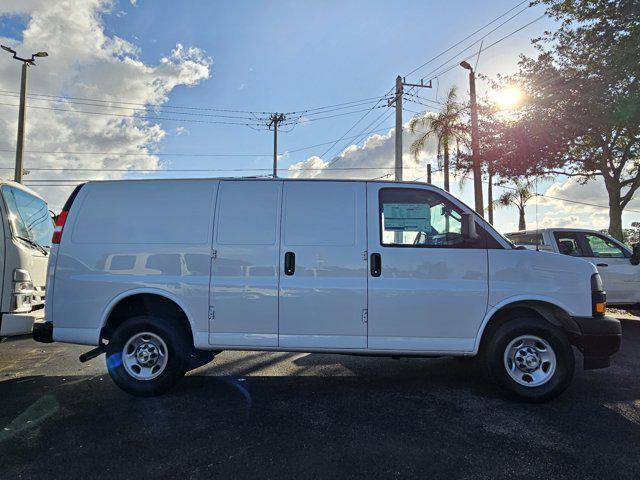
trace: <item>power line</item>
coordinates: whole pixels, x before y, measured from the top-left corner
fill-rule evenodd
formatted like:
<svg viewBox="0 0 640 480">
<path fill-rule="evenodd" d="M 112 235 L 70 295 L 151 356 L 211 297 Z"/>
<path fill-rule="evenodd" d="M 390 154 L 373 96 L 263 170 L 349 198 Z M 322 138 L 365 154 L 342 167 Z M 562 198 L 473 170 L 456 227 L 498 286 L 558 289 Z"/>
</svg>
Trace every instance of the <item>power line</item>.
<svg viewBox="0 0 640 480">
<path fill-rule="evenodd" d="M 86 114 L 104 116 L 109 116 L 121 118 L 128 118 L 142 120 L 153 120 L 172 121 L 192 123 L 211 124 L 237 125 L 248 126 L 261 126 L 262 123 L 233 122 L 221 121 L 214 121 L 190 119 L 160 117 L 140 116 L 111 113 L 86 111 L 82 110 L 74 110 L 51 107 L 29 106 L 30 109 L 36 109 L 67 112 L 79 114 Z M 4 103 L 0 103 L 0 106 L 18 107 L 18 105 Z"/>
<path fill-rule="evenodd" d="M 525 0 L 520 2 L 502 14 L 483 26 L 473 32 L 461 40 L 427 61 L 421 65 L 415 68 L 411 71 L 404 75 L 406 77 L 411 75 L 417 71 L 421 69 L 433 61 L 440 57 L 454 48 L 475 35 L 511 12 L 522 5 L 528 2 L 530 0 Z"/>
<path fill-rule="evenodd" d="M 153 107 L 179 109 L 209 111 L 215 111 L 231 113 L 244 113 L 253 114 L 268 115 L 272 112 L 260 111 L 261 112 L 255 111 L 230 109 L 226 109 L 207 107 L 173 106 L 175 105 L 163 104 L 141 103 L 113 100 L 104 100 L 88 98 L 34 93 L 30 93 L 27 97 L 42 97 L 69 100 L 89 101 L 101 103 L 110 103 L 124 105 L 142 106 L 151 108 Z M 4 90 L 0 90 L 0 93 L 9 93 L 14 94 L 18 92 Z"/>
<path fill-rule="evenodd" d="M 609 209 L 609 206 L 602 205 L 586 202 L 548 195 L 546 194 L 535 193 L 534 196 L 556 200 L 565 202 L 575 204 L 594 207 L 598 208 Z M 509 190 L 514 191 L 518 190 L 515 188 L 500 184 L 492 183 L 492 186 Z M 471 176 L 463 174 L 454 174 L 454 176 L 462 177 L 471 180 L 472 178 Z M 631 213 L 640 213 L 640 211 L 628 209 L 625 208 L 624 211 Z M 483 179 L 482 183 L 489 185 L 488 181 Z"/>
<path fill-rule="evenodd" d="M 482 49 L 483 52 L 494 46 L 515 34 L 546 17 L 545 13 L 531 21 L 513 31 L 505 35 L 492 43 L 488 46 Z M 454 63 L 444 70 L 438 72 L 433 74 L 430 78 L 432 80 L 438 77 L 443 75 L 459 65 L 459 58 Z M 472 58 L 477 55 L 480 51 L 479 50 L 474 52 L 468 56 L 461 60 L 468 60 Z M 438 67 L 428 74 L 422 79 L 427 79 L 427 76 L 431 75 L 431 73 L 436 72 L 441 67 Z M 462 50 L 464 51 L 468 49 Z"/>
<path fill-rule="evenodd" d="M 196 157 L 269 157 L 271 154 L 221 154 L 199 153 L 178 153 L 160 152 L 156 153 L 152 152 L 94 152 L 62 151 L 42 151 L 30 150 L 23 153 L 37 154 L 60 155 L 93 155 L 116 156 L 173 156 Z M 11 153 L 15 150 L 4 149 L 0 149 L 0 153 Z"/>
<path fill-rule="evenodd" d="M 91 105 L 100 108 L 123 108 L 135 110 L 155 110 L 159 109 L 172 110 L 182 110 L 209 111 L 229 113 L 241 113 L 266 116 L 273 112 L 218 108 L 210 107 L 197 107 L 162 104 L 143 103 L 113 100 L 106 100 L 91 98 L 31 93 L 26 96 L 36 100 L 55 102 L 59 100 L 64 100 L 71 104 Z M 338 106 L 344 109 L 355 106 L 363 105 L 375 101 L 385 99 L 378 96 L 354 100 L 289 112 L 285 115 L 306 114 L 313 115 L 318 114 L 313 112 L 323 113 L 322 110 L 331 111 L 327 109 L 332 109 L 339 110 Z M 0 96 L 16 96 L 18 92 L 7 90 L 0 90 Z M 128 107 L 122 107 L 109 104 L 138 106 L 144 109 L 136 109 Z M 206 115 L 193 113 L 189 115 Z M 172 112 L 171 113 L 186 114 L 179 112 Z M 91 103 L 81 103 L 83 102 L 93 102 Z"/>
<path fill-rule="evenodd" d="M 51 151 L 30 150 L 23 152 L 29 154 L 66 155 L 93 155 L 116 156 L 164 156 L 189 157 L 271 157 L 271 154 L 228 154 L 206 153 L 188 153 L 182 152 L 178 153 L 168 152 L 99 152 L 75 151 Z M 333 143 L 336 140 L 329 140 L 329 141 L 285 151 L 284 153 L 288 154 L 315 148 Z M 375 130 L 367 132 L 367 134 L 377 133 L 389 130 L 386 128 Z M 4 149 L 0 149 L 0 153 L 13 153 L 15 150 Z M 40 170 L 39 168 L 30 168 L 27 170 L 35 171 Z M 358 136 L 353 136 L 348 138 L 355 138 Z M 10 168 L 8 167 L 0 167 L 1 168 Z M 74 168 L 70 168 L 72 171 Z"/>
<path fill-rule="evenodd" d="M 99 108 L 106 108 L 128 110 L 135 112 L 144 113 L 153 112 L 164 114 L 183 115 L 188 116 L 221 118 L 245 120 L 262 120 L 262 118 L 256 117 L 230 115 L 218 113 L 196 113 L 180 111 L 167 110 L 165 107 L 157 107 L 137 108 L 125 106 L 113 105 L 105 105 L 89 102 L 65 101 L 62 105 L 81 105 Z M 62 103 L 58 101 L 41 98 L 33 98 L 30 100 L 35 100 L 45 102 L 56 105 Z M 4 94 L 0 93 L 0 96 L 6 96 L 15 98 L 15 95 Z M 38 106 L 29 105 L 30 108 L 35 108 Z"/>
<path fill-rule="evenodd" d="M 370 112 L 377 107 L 382 100 L 382 98 L 387 98 L 390 93 L 392 92 L 393 88 L 392 88 L 379 100 L 353 124 L 348 130 L 327 149 L 318 157 L 323 158 L 326 154 L 334 148 L 336 144 L 345 138 L 349 132 L 351 132 Z"/>
<path fill-rule="evenodd" d="M 386 97 L 375 96 L 377 97 L 371 97 L 359 100 L 357 100 L 330 105 L 319 107 L 312 108 L 290 112 L 287 113 L 287 115 L 300 114 L 306 114 L 313 111 L 322 110 L 330 108 L 337 107 L 344 105 L 349 105 L 349 104 L 365 102 L 366 103 L 370 103 L 374 101 L 384 100 Z"/>
</svg>

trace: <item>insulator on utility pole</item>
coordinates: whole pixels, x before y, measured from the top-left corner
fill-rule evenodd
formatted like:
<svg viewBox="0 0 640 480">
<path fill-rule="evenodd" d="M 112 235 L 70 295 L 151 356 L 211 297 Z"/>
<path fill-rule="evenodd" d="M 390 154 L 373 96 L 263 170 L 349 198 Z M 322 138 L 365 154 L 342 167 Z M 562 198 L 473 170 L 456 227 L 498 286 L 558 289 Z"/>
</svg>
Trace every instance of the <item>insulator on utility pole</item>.
<svg viewBox="0 0 640 480">
<path fill-rule="evenodd" d="M 270 121 L 268 125 L 270 129 L 273 125 L 274 137 L 274 142 L 273 165 L 273 177 L 276 178 L 277 176 L 277 159 L 278 155 L 277 140 L 278 124 L 285 120 L 285 115 L 281 113 L 275 113 L 270 116 Z"/>
</svg>

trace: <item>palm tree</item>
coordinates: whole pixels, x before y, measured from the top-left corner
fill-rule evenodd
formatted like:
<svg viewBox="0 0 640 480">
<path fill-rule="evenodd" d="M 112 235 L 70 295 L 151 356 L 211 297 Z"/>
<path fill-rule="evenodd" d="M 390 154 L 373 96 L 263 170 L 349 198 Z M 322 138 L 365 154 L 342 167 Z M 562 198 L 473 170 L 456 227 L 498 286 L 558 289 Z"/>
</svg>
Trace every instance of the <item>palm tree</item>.
<svg viewBox="0 0 640 480">
<path fill-rule="evenodd" d="M 496 200 L 491 204 L 495 208 L 506 206 L 513 206 L 517 207 L 519 214 L 518 230 L 526 230 L 525 211 L 526 203 L 536 195 L 531 189 L 531 184 L 528 182 L 521 182 L 517 180 L 514 182 L 515 188 L 504 193 Z"/>
<path fill-rule="evenodd" d="M 463 108 L 457 100 L 457 88 L 453 85 L 447 92 L 445 101 L 440 112 L 428 112 L 412 119 L 409 125 L 410 132 L 422 134 L 411 145 L 410 150 L 416 159 L 425 147 L 429 139 L 433 136 L 437 138 L 437 151 L 439 162 L 442 152 L 444 157 L 443 168 L 444 172 L 444 189 L 449 192 L 450 147 L 464 139 L 465 129 L 461 120 Z"/>
</svg>

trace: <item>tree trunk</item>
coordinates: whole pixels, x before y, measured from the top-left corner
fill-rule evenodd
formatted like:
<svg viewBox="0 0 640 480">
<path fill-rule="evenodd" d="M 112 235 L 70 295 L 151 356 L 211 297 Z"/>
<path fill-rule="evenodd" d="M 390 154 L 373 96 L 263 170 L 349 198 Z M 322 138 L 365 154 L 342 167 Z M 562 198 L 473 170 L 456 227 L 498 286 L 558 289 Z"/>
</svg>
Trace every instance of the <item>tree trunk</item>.
<svg viewBox="0 0 640 480">
<path fill-rule="evenodd" d="M 622 226 L 622 215 L 623 209 L 618 205 L 610 204 L 609 209 L 609 226 L 608 231 L 611 236 L 622 242 L 624 241 L 623 231 Z"/>
<path fill-rule="evenodd" d="M 525 211 L 524 207 L 520 208 L 521 207 L 518 207 L 519 213 L 519 223 L 518 230 L 522 231 L 526 230 Z"/>
<path fill-rule="evenodd" d="M 445 140 L 443 143 L 444 155 L 444 187 L 445 191 L 449 192 L 449 148 L 448 141 Z"/>
<path fill-rule="evenodd" d="M 622 242 L 623 241 L 622 216 L 623 208 L 620 206 L 621 202 L 621 189 L 619 183 L 612 179 L 608 179 L 605 175 L 605 186 L 607 190 L 609 198 L 609 223 L 608 234 Z"/>
</svg>

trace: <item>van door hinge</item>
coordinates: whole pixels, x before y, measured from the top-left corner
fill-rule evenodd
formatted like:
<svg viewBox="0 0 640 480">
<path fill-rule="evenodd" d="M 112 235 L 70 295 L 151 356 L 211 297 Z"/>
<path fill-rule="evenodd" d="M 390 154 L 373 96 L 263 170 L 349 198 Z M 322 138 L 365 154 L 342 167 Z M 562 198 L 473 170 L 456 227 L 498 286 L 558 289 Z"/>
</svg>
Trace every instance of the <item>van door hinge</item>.
<svg viewBox="0 0 640 480">
<path fill-rule="evenodd" d="M 368 251 L 366 250 L 364 250 L 362 254 L 362 257 L 363 261 L 367 261 L 368 257 Z"/>
<path fill-rule="evenodd" d="M 211 251 L 211 257 L 212 259 L 216 259 L 217 257 L 217 250 L 213 249 Z"/>
<path fill-rule="evenodd" d="M 213 307 L 209 307 L 209 312 L 208 317 L 209 321 L 211 321 L 215 319 L 215 314 L 214 309 Z"/>
<path fill-rule="evenodd" d="M 362 312 L 362 322 L 363 324 L 367 324 L 368 322 L 368 311 L 367 309 L 363 309 Z"/>
</svg>

